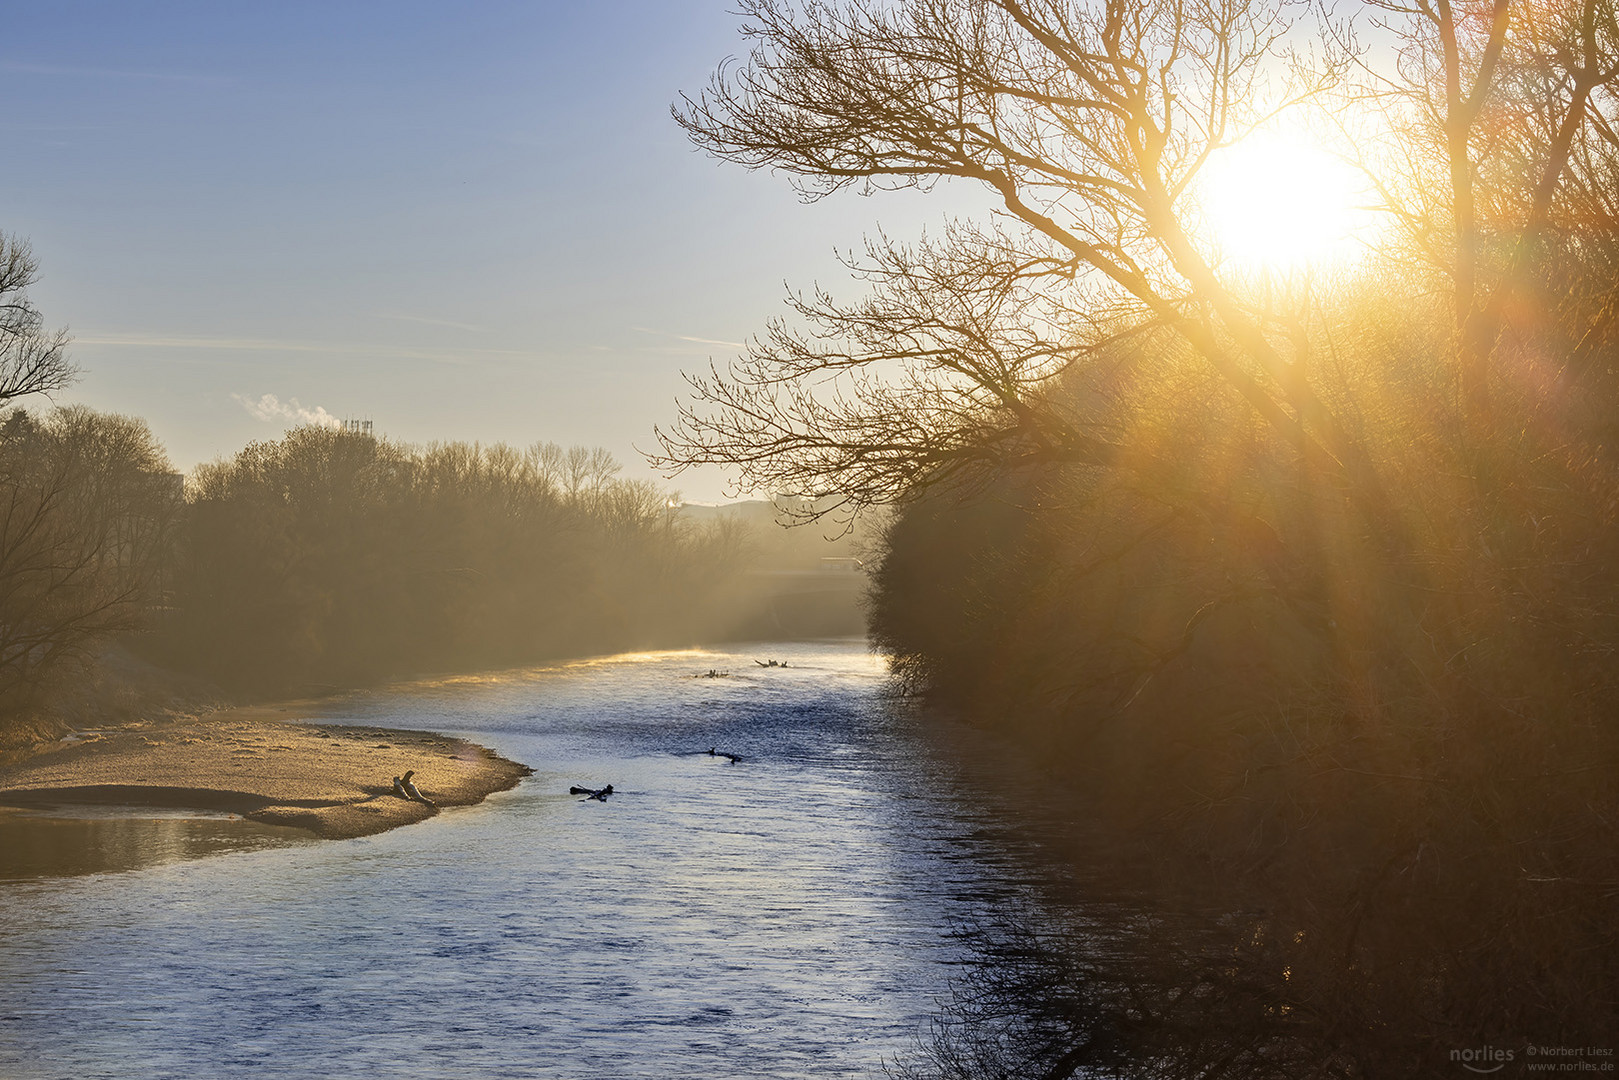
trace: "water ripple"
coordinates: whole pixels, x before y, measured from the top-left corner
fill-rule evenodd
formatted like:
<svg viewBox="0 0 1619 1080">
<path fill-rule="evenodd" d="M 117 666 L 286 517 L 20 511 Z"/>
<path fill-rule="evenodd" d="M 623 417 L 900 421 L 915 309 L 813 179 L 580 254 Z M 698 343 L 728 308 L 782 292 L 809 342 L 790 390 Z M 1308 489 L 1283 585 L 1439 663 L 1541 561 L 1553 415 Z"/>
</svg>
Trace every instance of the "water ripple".
<svg viewBox="0 0 1619 1080">
<path fill-rule="evenodd" d="M 1026 899 L 1033 887 L 1014 838 L 952 781 L 954 765 L 883 698 L 881 665 L 854 643 L 769 647 L 789 668 L 758 670 L 743 651 L 643 654 L 472 679 L 422 683 L 336 701 L 318 720 L 425 728 L 471 737 L 537 769 L 519 789 L 406 829 L 352 841 L 263 846 L 120 872 L 0 885 L 0 1074 L 20 1080 L 102 1077 L 471 1077 L 868 1076 L 905 1051 L 933 1009 L 961 946 L 951 931 L 959 918 Z M 620 792 L 603 804 L 566 795 L 568 786 L 610 783 Z M 711 667 L 737 673 L 725 681 L 690 678 Z M 710 747 L 743 756 L 736 766 L 705 754 Z"/>
</svg>

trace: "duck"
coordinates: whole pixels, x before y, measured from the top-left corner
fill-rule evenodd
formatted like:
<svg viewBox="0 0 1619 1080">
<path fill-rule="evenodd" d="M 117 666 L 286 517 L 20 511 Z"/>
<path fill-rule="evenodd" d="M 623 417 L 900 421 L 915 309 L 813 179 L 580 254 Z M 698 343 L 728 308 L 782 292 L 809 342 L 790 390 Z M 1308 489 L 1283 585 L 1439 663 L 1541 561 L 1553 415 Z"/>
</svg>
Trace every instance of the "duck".
<svg viewBox="0 0 1619 1080">
<path fill-rule="evenodd" d="M 728 759 L 729 763 L 734 764 L 742 760 L 741 756 L 725 752 L 719 752 L 716 748 L 711 746 L 707 752 L 708 756 L 715 757 L 723 757 Z"/>
<path fill-rule="evenodd" d="M 400 784 L 407 798 L 431 806 L 435 805 L 432 801 L 425 797 L 412 782 L 411 778 L 414 774 L 414 770 L 408 770 L 400 780 Z"/>
</svg>

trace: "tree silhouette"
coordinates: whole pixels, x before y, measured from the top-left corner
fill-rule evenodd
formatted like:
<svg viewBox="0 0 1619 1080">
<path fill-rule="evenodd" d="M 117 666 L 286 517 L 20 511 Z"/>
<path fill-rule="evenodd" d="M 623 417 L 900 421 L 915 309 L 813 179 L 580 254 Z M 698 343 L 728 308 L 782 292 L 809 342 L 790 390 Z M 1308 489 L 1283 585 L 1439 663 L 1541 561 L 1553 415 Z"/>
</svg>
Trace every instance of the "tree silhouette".
<svg viewBox="0 0 1619 1080">
<path fill-rule="evenodd" d="M 742 9 L 755 49 L 746 65 L 722 68 L 708 90 L 675 111 L 697 145 L 728 161 L 787 172 L 807 200 L 838 192 L 968 181 L 989 190 L 1003 213 L 993 230 L 956 226 L 939 241 L 906 247 L 879 238 L 853 266 L 872 286 L 872 300 L 844 306 L 821 294 L 794 302 L 804 330 L 775 325 L 728 369 L 692 378 L 693 399 L 662 439 L 661 467 L 720 462 L 740 466 L 746 485 L 864 501 L 885 497 L 976 459 L 1000 460 L 1007 451 L 1098 462 L 1115 460 L 1105 442 L 1040 409 L 1042 388 L 1069 368 L 1126 336 L 1165 332 L 1277 431 L 1285 432 L 1319 474 L 1337 476 L 1378 526 L 1391 527 L 1379 480 L 1365 448 L 1319 391 L 1287 332 L 1246 298 L 1193 229 L 1193 183 L 1211 155 L 1277 114 L 1328 89 L 1343 69 L 1340 54 L 1308 68 L 1288 50 L 1283 6 L 1259 1 L 1076 4 L 1014 0 L 930 0 L 793 7 L 777 0 L 749 0 Z"/>
<path fill-rule="evenodd" d="M 69 339 L 66 331 L 51 332 L 45 329 L 42 316 L 29 300 L 25 290 L 37 280 L 37 262 L 28 243 L 0 233 L 0 408 L 23 396 L 60 390 L 72 382 L 76 371 L 65 353 Z"/>
</svg>

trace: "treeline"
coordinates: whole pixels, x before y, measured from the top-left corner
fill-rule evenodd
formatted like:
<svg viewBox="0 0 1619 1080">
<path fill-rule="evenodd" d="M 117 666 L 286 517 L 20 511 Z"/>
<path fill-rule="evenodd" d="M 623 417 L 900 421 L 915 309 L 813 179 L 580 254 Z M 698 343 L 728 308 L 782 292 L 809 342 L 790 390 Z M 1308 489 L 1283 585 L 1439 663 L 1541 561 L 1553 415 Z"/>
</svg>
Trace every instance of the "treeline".
<svg viewBox="0 0 1619 1080">
<path fill-rule="evenodd" d="M 345 686 L 411 672 L 456 670 L 671 642 L 686 644 L 711 631 L 707 599 L 739 563 L 741 535 L 722 524 L 701 531 L 684 526 L 667 494 L 649 482 L 619 478 L 619 464 L 605 451 L 542 444 L 526 450 L 452 443 L 416 449 L 327 428 L 306 427 L 277 442 L 252 444 L 229 462 L 202 467 L 193 480 L 172 624 L 160 634 L 175 663 L 194 665 L 225 684 L 269 689 L 292 681 Z"/>
<path fill-rule="evenodd" d="M 0 425 L 0 696 L 12 718 L 38 708 L 52 685 L 116 634 L 142 657 L 240 694 L 309 693 L 416 673 L 479 668 L 656 644 L 685 644 L 723 632 L 726 615 L 712 600 L 743 565 L 749 540 L 729 518 L 693 526 L 651 482 L 624 479 L 606 451 L 541 444 L 525 450 L 455 443 L 416 448 L 331 428 L 304 427 L 200 469 L 183 485 L 143 422 L 75 407 L 34 414 L 15 408 Z"/>
</svg>

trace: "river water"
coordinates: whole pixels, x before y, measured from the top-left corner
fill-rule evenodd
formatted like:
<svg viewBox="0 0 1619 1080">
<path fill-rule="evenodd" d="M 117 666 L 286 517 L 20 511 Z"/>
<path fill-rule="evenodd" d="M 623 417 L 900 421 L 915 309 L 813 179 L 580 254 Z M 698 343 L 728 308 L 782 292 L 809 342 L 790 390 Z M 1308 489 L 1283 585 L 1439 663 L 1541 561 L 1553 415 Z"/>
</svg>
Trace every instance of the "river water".
<svg viewBox="0 0 1619 1080">
<path fill-rule="evenodd" d="M 867 1077 L 911 1051 L 965 956 L 956 930 L 986 913 L 1037 905 L 1044 876 L 1030 834 L 963 771 L 962 747 L 884 693 L 884 666 L 857 641 L 638 654 L 396 687 L 319 704 L 309 720 L 432 729 L 469 738 L 536 769 L 517 789 L 417 825 L 354 841 L 322 841 L 198 815 L 47 819 L 18 826 L 35 848 L 88 843 L 104 872 L 40 877 L 22 843 L 1 854 L 0 953 L 0 1076 L 20 1080 L 107 1077 Z M 613 784 L 617 793 L 604 804 L 568 795 L 569 786 Z M 705 753 L 711 747 L 742 756 L 737 764 Z M 786 660 L 786 667 L 760 668 L 754 658 Z"/>
</svg>

